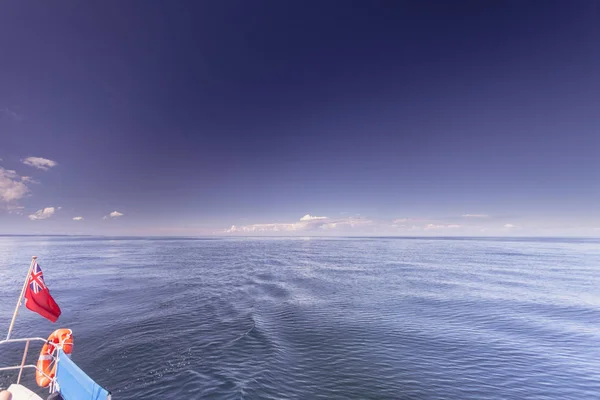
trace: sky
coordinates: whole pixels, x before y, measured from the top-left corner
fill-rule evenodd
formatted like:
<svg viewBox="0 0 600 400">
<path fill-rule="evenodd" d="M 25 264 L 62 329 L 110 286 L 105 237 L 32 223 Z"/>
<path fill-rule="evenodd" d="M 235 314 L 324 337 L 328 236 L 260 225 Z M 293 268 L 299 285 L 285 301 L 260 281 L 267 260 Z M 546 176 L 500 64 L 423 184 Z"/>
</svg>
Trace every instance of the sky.
<svg viewBox="0 0 600 400">
<path fill-rule="evenodd" d="M 600 236 L 600 4 L 596 1 L 276 1 L 129 1 L 75 2 L 3 1 L 0 10 L 0 234 L 205 235 Z"/>
</svg>

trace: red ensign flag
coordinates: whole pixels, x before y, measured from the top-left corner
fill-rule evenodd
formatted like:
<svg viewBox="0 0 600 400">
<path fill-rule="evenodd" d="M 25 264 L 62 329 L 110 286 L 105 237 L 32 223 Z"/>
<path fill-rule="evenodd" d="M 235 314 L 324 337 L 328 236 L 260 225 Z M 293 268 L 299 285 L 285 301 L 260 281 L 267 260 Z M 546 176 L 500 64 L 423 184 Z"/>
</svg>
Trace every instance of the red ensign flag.
<svg viewBox="0 0 600 400">
<path fill-rule="evenodd" d="M 31 272 L 25 294 L 25 306 L 29 309 L 37 313 L 55 323 L 61 313 L 60 308 L 54 300 L 44 282 L 42 270 L 36 261 Z"/>
</svg>

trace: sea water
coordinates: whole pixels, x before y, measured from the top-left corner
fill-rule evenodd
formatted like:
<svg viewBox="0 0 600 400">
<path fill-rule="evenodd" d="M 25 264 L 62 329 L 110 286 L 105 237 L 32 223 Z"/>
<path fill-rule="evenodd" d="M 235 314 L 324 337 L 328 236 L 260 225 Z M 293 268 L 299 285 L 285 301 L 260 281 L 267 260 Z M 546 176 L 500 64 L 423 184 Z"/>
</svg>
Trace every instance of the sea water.
<svg viewBox="0 0 600 400">
<path fill-rule="evenodd" d="M 75 338 L 72 359 L 95 380 L 112 392 L 115 399 L 485 399 L 600 399 L 600 240 L 588 239 L 367 238 L 232 238 L 220 239 L 69 237 L 0 237 L 0 319 L 7 328 L 32 255 L 38 255 L 48 288 L 63 311 L 56 325 L 22 307 L 12 336 L 46 336 L 58 327 L 73 328 Z M 22 345 L 0 348 L 1 366 L 20 363 Z M 17 377 L 13 374 L 1 374 L 0 386 L 6 386 Z M 37 344 L 30 350 L 29 361 L 34 364 L 40 348 Z M 25 374 L 25 385 L 35 386 L 31 369 Z"/>
</svg>

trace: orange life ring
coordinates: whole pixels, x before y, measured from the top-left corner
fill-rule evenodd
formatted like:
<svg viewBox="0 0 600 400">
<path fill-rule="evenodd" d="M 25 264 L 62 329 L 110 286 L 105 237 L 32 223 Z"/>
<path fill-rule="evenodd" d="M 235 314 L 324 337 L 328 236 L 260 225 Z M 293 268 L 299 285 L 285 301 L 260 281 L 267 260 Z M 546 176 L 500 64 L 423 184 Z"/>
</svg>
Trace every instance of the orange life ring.
<svg viewBox="0 0 600 400">
<path fill-rule="evenodd" d="M 41 387 L 48 387 L 52 381 L 56 373 L 56 365 L 54 357 L 54 353 L 57 347 L 61 348 L 67 354 L 71 354 L 73 347 L 73 337 L 72 330 L 68 329 L 57 329 L 49 336 L 40 353 L 37 364 L 36 375 L 36 383 Z"/>
</svg>

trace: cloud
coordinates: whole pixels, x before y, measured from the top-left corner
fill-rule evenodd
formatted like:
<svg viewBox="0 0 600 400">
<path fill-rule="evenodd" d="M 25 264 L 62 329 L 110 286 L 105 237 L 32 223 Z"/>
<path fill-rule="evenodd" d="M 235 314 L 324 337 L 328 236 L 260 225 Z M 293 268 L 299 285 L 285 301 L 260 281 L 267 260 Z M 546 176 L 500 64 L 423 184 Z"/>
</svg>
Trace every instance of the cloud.
<svg viewBox="0 0 600 400">
<path fill-rule="evenodd" d="M 307 214 L 298 221 L 290 223 L 266 223 L 241 226 L 232 225 L 231 228 L 225 230 L 224 233 L 238 233 L 261 234 L 284 233 L 314 232 L 334 230 L 335 229 L 355 228 L 356 227 L 370 224 L 372 221 L 362 217 L 351 217 L 334 219 L 326 217 L 317 217 Z"/>
<path fill-rule="evenodd" d="M 463 214 L 462 217 L 469 218 L 487 218 L 490 216 L 487 214 Z"/>
<path fill-rule="evenodd" d="M 80 216 L 77 216 L 72 218 L 74 221 L 80 221 L 84 220 L 84 217 Z"/>
<path fill-rule="evenodd" d="M 510 223 L 508 223 L 504 225 L 504 228 L 508 229 L 517 228 L 517 226 Z"/>
<path fill-rule="evenodd" d="M 316 216 L 312 216 L 309 214 L 307 214 L 301 218 L 300 221 L 306 221 L 317 220 L 321 220 L 328 219 L 327 217 L 321 216 L 322 217 Z"/>
<path fill-rule="evenodd" d="M 103 220 L 106 220 L 110 218 L 118 218 L 124 215 L 123 213 L 116 211 L 114 211 L 110 213 L 110 214 L 103 217 Z"/>
<path fill-rule="evenodd" d="M 454 224 L 450 224 L 446 225 L 442 224 L 430 224 L 432 223 L 428 224 L 423 228 L 426 230 L 446 229 L 455 229 L 462 228 L 462 225 Z"/>
<path fill-rule="evenodd" d="M 420 218 L 408 217 L 404 217 L 402 218 L 397 218 L 391 221 L 394 224 L 417 223 L 434 222 L 434 220 L 430 218 Z"/>
<path fill-rule="evenodd" d="M 430 220 L 419 218 L 396 218 L 391 221 L 390 227 L 393 228 L 412 231 L 419 230 L 421 229 L 421 226 L 417 225 L 419 223 L 429 222 Z"/>
<path fill-rule="evenodd" d="M 271 224 L 256 224 L 244 226 L 239 226 L 233 225 L 228 229 L 224 231 L 227 233 L 250 233 L 273 232 L 290 232 L 296 230 L 296 224 L 282 224 L 275 223 Z"/>
<path fill-rule="evenodd" d="M 46 207 L 46 208 L 39 210 L 33 214 L 32 214 L 27 217 L 31 220 L 39 220 L 46 219 L 50 217 L 54 214 L 56 210 L 55 207 Z"/>
<path fill-rule="evenodd" d="M 39 184 L 40 182 L 28 176 L 25 176 L 21 177 L 22 182 L 30 183 L 35 184 Z"/>
<path fill-rule="evenodd" d="M 350 228 L 355 228 L 361 226 L 368 225 L 372 224 L 372 221 L 366 218 L 362 217 L 348 217 L 350 218 L 337 219 L 319 226 L 319 229 L 323 229 L 325 230 L 329 229 Z"/>
<path fill-rule="evenodd" d="M 28 181 L 22 178 L 13 170 L 8 170 L 0 167 L 0 198 L 6 203 L 14 202 L 26 196 L 29 192 L 29 188 L 24 183 Z"/>
<path fill-rule="evenodd" d="M 7 212 L 10 214 L 23 215 L 23 211 L 24 207 L 19 205 L 13 204 L 8 204 L 6 207 Z"/>
<path fill-rule="evenodd" d="M 395 223 L 390 226 L 393 228 L 402 229 L 412 231 L 416 230 L 420 230 L 421 228 L 420 226 L 413 224 L 412 225 L 408 224 L 401 224 Z"/>
<path fill-rule="evenodd" d="M 28 157 L 24 159 L 21 161 L 25 164 L 39 169 L 46 170 L 57 165 L 57 162 L 47 159 L 39 157 Z"/>
<path fill-rule="evenodd" d="M 2 108 L 4 109 L 0 109 L 0 112 L 7 115 L 12 118 L 16 121 L 22 121 L 23 118 L 20 115 L 13 111 L 8 108 Z"/>
</svg>

